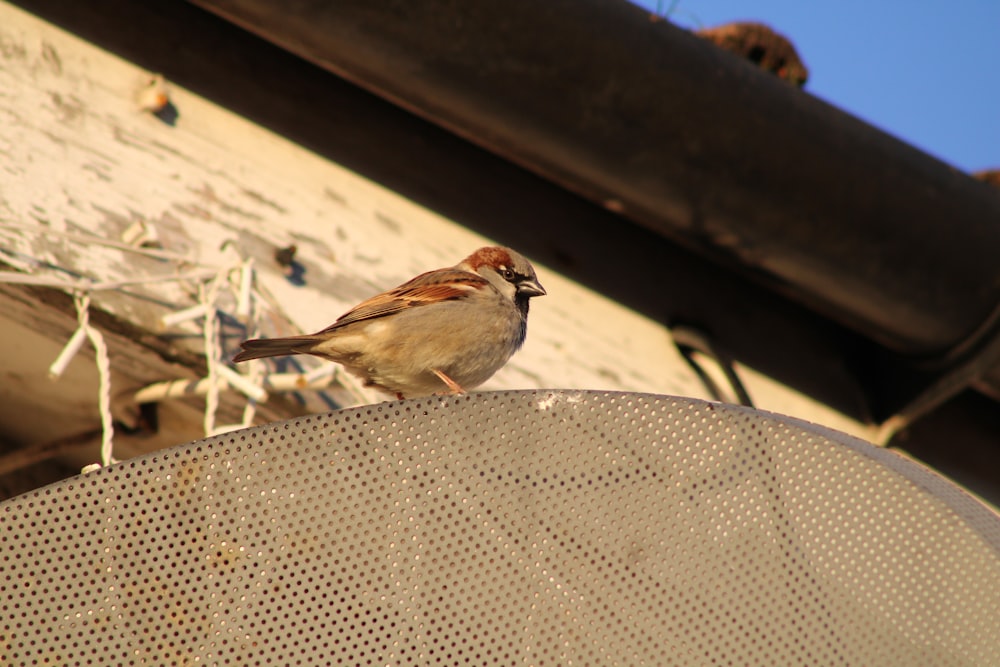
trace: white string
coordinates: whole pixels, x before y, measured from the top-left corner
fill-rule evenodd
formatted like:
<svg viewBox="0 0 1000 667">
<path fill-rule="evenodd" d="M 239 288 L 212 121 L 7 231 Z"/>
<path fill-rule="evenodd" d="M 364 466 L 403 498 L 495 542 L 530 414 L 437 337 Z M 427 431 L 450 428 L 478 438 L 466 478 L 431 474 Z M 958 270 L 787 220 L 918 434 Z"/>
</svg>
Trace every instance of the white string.
<svg viewBox="0 0 1000 667">
<path fill-rule="evenodd" d="M 228 273 L 228 269 L 220 272 L 207 285 L 203 284 L 199 286 L 199 294 L 200 302 L 205 305 L 206 311 L 203 328 L 204 346 L 204 354 L 206 361 L 209 383 L 208 391 L 206 397 L 203 427 L 206 437 L 214 435 L 216 415 L 218 408 L 220 390 L 218 384 L 218 360 L 221 356 L 221 345 L 217 331 L 218 317 L 216 302 L 221 283 Z"/>
<path fill-rule="evenodd" d="M 260 364 L 251 363 L 247 375 L 242 375 L 224 365 L 216 366 L 216 372 L 228 381 L 228 385 L 220 389 L 236 389 L 242 392 L 247 398 L 240 423 L 214 427 L 213 435 L 251 426 L 256 415 L 258 402 L 266 400 L 267 394 L 263 387 L 263 381 L 267 374 L 266 367 Z M 228 286 L 236 298 L 236 318 L 246 325 L 248 333 L 252 334 L 256 332 L 259 320 L 260 301 L 257 297 L 254 285 L 256 281 L 253 258 L 241 259 L 228 275 Z M 220 348 L 217 358 L 222 357 Z M 247 391 L 252 388 L 258 391 Z"/>
<path fill-rule="evenodd" d="M 83 280 L 72 281 L 51 276 L 11 272 L 0 272 L 0 283 L 15 284 L 50 287 L 70 291 L 83 291 L 90 292 L 106 290 L 118 290 L 126 287 L 152 283 L 161 283 L 174 281 L 204 280 L 215 276 L 218 271 L 211 269 L 204 269 L 175 274 L 156 275 L 123 280 L 98 282 L 88 278 Z"/>
<path fill-rule="evenodd" d="M 246 293 L 248 304 L 247 332 L 256 335 L 259 327 L 260 309 L 260 302 L 255 296 L 254 284 L 257 276 L 251 275 L 249 289 Z M 257 408 L 257 401 L 248 397 L 241 422 L 241 426 L 245 428 L 252 426 Z M 254 363 L 249 365 L 249 378 L 254 384 L 262 385 L 268 369 L 262 364 Z M 241 285 L 241 297 L 246 289 L 246 285 Z"/>
<path fill-rule="evenodd" d="M 221 391 L 237 385 L 247 395 L 246 386 L 262 388 L 269 375 L 267 364 L 250 363 L 245 382 L 234 383 L 219 370 L 232 370 L 221 365 L 222 347 L 217 299 L 224 284 L 236 297 L 236 317 L 247 325 L 248 332 L 258 331 L 263 306 L 280 310 L 280 306 L 265 294 L 257 283 L 253 260 L 242 258 L 223 269 L 206 267 L 176 273 L 101 282 L 86 275 L 78 278 L 15 272 L 0 273 L 0 282 L 50 287 L 79 295 L 75 297 L 79 327 L 50 368 L 50 374 L 54 377 L 61 375 L 86 338 L 94 348 L 99 377 L 99 405 L 102 427 L 101 463 L 88 466 L 85 471 L 114 463 L 113 450 L 114 431 L 110 392 L 110 362 L 106 344 L 100 331 L 89 325 L 90 294 L 95 291 L 118 290 L 137 285 L 178 281 L 198 281 L 199 301 L 197 306 L 164 317 L 163 327 L 173 326 L 178 318 L 184 320 L 203 315 L 204 352 L 208 374 L 203 428 L 207 437 L 221 430 L 251 426 L 256 415 L 259 397 L 248 395 L 240 424 L 220 428 L 216 423 Z M 168 252 L 137 248 L 115 241 L 91 239 L 88 235 L 70 234 L 53 230 L 41 230 L 73 241 L 96 242 L 114 248 L 169 260 L 187 261 L 185 257 Z M 34 231 L 38 229 L 0 223 L 0 228 Z M 341 380 L 341 384 L 350 390 L 355 388 Z"/>
<path fill-rule="evenodd" d="M 74 297 L 78 318 L 79 326 L 78 331 L 82 331 L 90 341 L 95 351 L 96 363 L 99 376 L 99 410 L 101 417 L 102 429 L 101 462 L 97 467 L 110 465 L 116 461 L 113 456 L 113 439 L 114 431 L 113 418 L 111 412 L 111 377 L 110 362 L 107 348 L 102 333 L 89 323 L 90 295 L 85 293 Z M 84 471 L 92 469 L 96 466 L 88 466 Z"/>
</svg>

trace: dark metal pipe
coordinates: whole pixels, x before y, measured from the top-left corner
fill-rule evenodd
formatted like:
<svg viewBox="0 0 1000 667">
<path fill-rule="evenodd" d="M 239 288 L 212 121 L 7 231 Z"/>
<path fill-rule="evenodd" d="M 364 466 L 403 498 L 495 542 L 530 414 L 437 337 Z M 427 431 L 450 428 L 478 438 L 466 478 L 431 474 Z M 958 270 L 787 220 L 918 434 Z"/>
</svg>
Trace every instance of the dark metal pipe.
<svg viewBox="0 0 1000 667">
<path fill-rule="evenodd" d="M 733 260 L 798 299 L 895 350 L 915 354 L 941 354 L 967 343 L 990 317 L 1000 299 L 1000 196 L 987 186 L 904 143 L 623 1 L 593 0 L 429 0 L 337 1 L 195 0 L 199 4 L 396 103 L 671 238 L 719 259 Z"/>
</svg>

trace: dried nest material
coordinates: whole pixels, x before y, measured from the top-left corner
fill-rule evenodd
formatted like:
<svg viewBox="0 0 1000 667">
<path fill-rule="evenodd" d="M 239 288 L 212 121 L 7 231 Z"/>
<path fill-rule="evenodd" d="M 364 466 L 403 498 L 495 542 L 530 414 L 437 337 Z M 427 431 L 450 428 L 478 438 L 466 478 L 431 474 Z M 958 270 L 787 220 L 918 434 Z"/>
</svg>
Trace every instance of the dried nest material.
<svg viewBox="0 0 1000 667">
<path fill-rule="evenodd" d="M 1000 188 L 1000 169 L 987 169 L 972 173 L 973 177 L 995 187 Z"/>
<path fill-rule="evenodd" d="M 161 112 L 170 103 L 169 92 L 164 76 L 161 74 L 154 74 L 136 94 L 136 103 L 141 111 L 149 111 L 154 113 Z"/>
<path fill-rule="evenodd" d="M 735 22 L 699 30 L 694 33 L 726 50 L 733 52 L 757 64 L 760 68 L 773 73 L 799 87 L 803 86 L 808 78 L 808 70 L 798 54 L 792 42 L 766 25 L 753 22 Z"/>
</svg>

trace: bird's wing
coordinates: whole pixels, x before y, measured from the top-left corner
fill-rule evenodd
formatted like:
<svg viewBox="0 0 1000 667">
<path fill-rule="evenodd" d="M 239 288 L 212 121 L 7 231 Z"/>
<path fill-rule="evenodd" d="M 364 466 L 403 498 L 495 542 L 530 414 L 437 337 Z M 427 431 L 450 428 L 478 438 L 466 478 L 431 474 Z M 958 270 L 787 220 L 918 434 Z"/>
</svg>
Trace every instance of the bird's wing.
<svg viewBox="0 0 1000 667">
<path fill-rule="evenodd" d="M 489 285 L 487 280 L 474 273 L 458 269 L 441 269 L 422 274 L 393 289 L 375 296 L 359 304 L 339 318 L 336 322 L 319 333 L 326 333 L 356 322 L 378 318 L 393 314 L 406 309 L 465 298 L 475 290 Z"/>
</svg>

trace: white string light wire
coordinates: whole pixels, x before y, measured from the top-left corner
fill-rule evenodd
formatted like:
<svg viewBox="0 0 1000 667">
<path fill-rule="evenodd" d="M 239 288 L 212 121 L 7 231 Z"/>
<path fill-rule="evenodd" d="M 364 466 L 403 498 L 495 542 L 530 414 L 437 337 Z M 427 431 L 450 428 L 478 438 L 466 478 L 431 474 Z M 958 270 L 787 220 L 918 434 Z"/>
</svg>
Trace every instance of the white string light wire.
<svg viewBox="0 0 1000 667">
<path fill-rule="evenodd" d="M 135 396 L 138 402 L 149 402 L 184 395 L 205 395 L 203 427 L 207 436 L 252 425 L 258 405 L 268 399 L 268 390 L 281 392 L 307 389 L 322 390 L 340 381 L 362 403 L 364 398 L 350 382 L 344 384 L 332 364 L 324 364 L 307 373 L 269 373 L 267 364 L 253 363 L 248 365 L 248 375 L 241 374 L 222 363 L 222 349 L 218 303 L 219 293 L 225 285 L 236 297 L 235 318 L 256 333 L 262 303 L 271 308 L 278 307 L 258 290 L 253 259 L 241 259 L 225 267 L 201 267 L 173 273 L 104 281 L 91 278 L 16 272 L 0 272 L 0 283 L 17 284 L 54 288 L 73 294 L 79 325 L 49 369 L 50 377 L 58 379 L 87 340 L 94 347 L 99 380 L 98 401 L 102 427 L 101 462 L 84 467 L 84 473 L 114 463 L 113 448 L 114 423 L 111 408 L 111 380 L 109 355 L 103 334 L 89 323 L 90 294 L 97 291 L 117 290 L 144 284 L 191 281 L 198 283 L 198 304 L 164 315 L 159 323 L 162 330 L 189 321 L 203 318 L 202 331 L 208 376 L 197 380 L 176 380 L 157 383 L 138 391 Z M 120 242 L 88 235 L 0 222 L 0 229 L 41 233 L 57 236 L 73 242 L 96 244 L 190 266 L 189 259 L 177 253 L 135 246 L 133 238 Z M 216 425 L 221 392 L 231 389 L 244 393 L 247 400 L 240 424 Z"/>
<path fill-rule="evenodd" d="M 102 333 L 97 329 L 89 324 L 89 295 L 76 298 L 78 311 L 81 318 L 81 326 L 86 330 L 87 336 L 95 350 L 96 362 L 99 375 L 99 409 L 101 416 L 102 427 L 101 466 L 108 466 L 117 461 L 113 458 L 113 440 L 114 430 L 113 417 L 111 411 L 111 371 L 109 354 Z"/>
<path fill-rule="evenodd" d="M 256 292 L 254 288 L 256 277 L 251 258 L 244 267 L 240 288 L 240 303 L 245 303 L 246 315 L 244 322 L 248 327 L 248 331 L 257 334 L 260 312 L 260 301 L 256 298 Z M 263 401 L 250 399 L 246 402 L 240 426 L 245 428 L 253 425 L 258 403 Z M 251 364 L 248 368 L 249 381 L 260 387 L 267 377 L 267 369 L 260 364 Z"/>
<path fill-rule="evenodd" d="M 95 350 L 95 356 L 99 379 L 99 389 L 98 400 L 102 426 L 101 462 L 84 468 L 84 472 L 110 465 L 115 462 L 113 455 L 113 442 L 114 428 L 111 410 L 111 373 L 109 355 L 102 333 L 90 324 L 89 319 L 90 295 L 85 293 L 75 295 L 74 300 L 78 321 L 78 327 L 49 369 L 50 377 L 57 379 L 62 376 L 68 365 L 82 347 L 84 339 L 88 339 Z"/>
<path fill-rule="evenodd" d="M 228 275 L 228 269 L 219 271 L 212 280 L 199 286 L 199 302 L 206 307 L 203 327 L 204 353 L 208 372 L 207 376 L 208 382 L 203 423 L 203 429 L 207 437 L 215 434 L 215 422 L 219 401 L 220 390 L 219 383 L 218 360 L 222 355 L 221 346 L 217 330 L 218 318 L 216 303 L 222 280 Z"/>
</svg>

